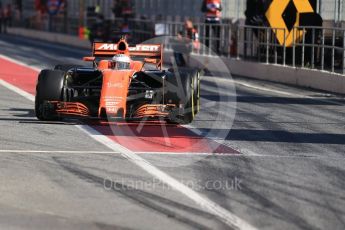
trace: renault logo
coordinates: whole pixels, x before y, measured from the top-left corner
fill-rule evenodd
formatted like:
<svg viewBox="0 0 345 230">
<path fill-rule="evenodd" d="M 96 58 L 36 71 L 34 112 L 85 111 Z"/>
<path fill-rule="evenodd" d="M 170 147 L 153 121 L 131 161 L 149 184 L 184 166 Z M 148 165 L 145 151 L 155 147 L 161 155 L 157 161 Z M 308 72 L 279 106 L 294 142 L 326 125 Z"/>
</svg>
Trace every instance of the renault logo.
<svg viewBox="0 0 345 230">
<path fill-rule="evenodd" d="M 286 45 L 287 47 L 292 46 L 292 44 L 300 39 L 303 35 L 304 31 L 294 29 L 294 27 L 300 26 L 300 13 L 314 13 L 313 8 L 308 0 L 273 0 L 268 9 L 265 15 L 270 25 L 274 30 L 277 39 L 280 45 Z M 287 25 L 284 19 L 284 13 L 289 7 L 294 9 L 296 11 L 295 22 L 291 25 Z"/>
</svg>

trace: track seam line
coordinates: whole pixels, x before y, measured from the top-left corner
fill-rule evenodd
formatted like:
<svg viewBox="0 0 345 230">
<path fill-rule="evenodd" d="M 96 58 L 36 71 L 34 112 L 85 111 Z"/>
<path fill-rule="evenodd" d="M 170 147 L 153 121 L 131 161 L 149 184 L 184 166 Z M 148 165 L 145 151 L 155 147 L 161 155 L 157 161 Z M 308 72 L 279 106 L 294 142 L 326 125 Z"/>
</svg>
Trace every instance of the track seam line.
<svg viewBox="0 0 345 230">
<path fill-rule="evenodd" d="M 112 151 L 83 151 L 55 150 L 18 150 L 12 149 L 14 150 L 0 150 L 0 153 L 89 153 L 102 154 L 115 153 Z M 151 155 L 149 154 L 156 155 L 181 155 L 181 156 L 185 155 L 189 155 L 212 156 L 229 156 L 233 155 L 240 156 L 240 154 L 219 153 L 215 153 L 191 152 L 145 152 L 131 151 L 137 154 L 144 154 Z"/>
<path fill-rule="evenodd" d="M 243 157 L 264 158 L 285 158 L 308 159 L 339 159 L 343 160 L 345 157 L 338 156 L 338 157 L 315 156 L 308 153 L 299 153 L 295 155 L 281 155 L 259 154 L 254 154 L 256 153 L 250 154 L 215 154 L 211 155 L 208 153 L 183 153 L 167 152 L 163 153 L 157 152 L 134 152 L 135 154 L 152 155 L 171 155 L 182 156 L 192 154 L 198 156 L 202 156 L 206 155 L 208 156 L 223 157 L 221 156 L 228 157 L 239 158 Z M 51 154 L 58 154 L 56 153 L 63 154 L 112 154 L 116 152 L 112 151 L 74 151 L 52 150 L 0 150 L 0 153 L 16 153 L 20 154 L 25 153 L 42 154 L 40 153 Z"/>
<path fill-rule="evenodd" d="M 103 144 L 109 148 L 119 153 L 127 159 L 144 170 L 145 171 L 173 188 L 192 200 L 197 204 L 208 211 L 213 214 L 230 227 L 237 229 L 256 230 L 256 228 L 231 212 L 212 201 L 208 198 L 203 196 L 187 186 L 156 167 L 144 159 L 128 149 L 116 143 L 106 136 L 100 133 L 91 127 L 87 125 L 77 125 L 76 127 L 83 131 L 91 137 L 97 141 Z M 34 101 L 34 96 L 29 94 L 23 90 L 16 87 L 12 87 L 8 88 L 9 84 L 2 84 L 6 81 L 0 81 L 0 84 L 9 89 L 25 97 L 31 101 Z M 4 58 L 16 64 L 18 64 L 36 70 L 36 68 L 29 66 L 24 63 L 20 62 L 10 58 Z M 1 54 L 0 57 L 4 57 Z"/>
</svg>

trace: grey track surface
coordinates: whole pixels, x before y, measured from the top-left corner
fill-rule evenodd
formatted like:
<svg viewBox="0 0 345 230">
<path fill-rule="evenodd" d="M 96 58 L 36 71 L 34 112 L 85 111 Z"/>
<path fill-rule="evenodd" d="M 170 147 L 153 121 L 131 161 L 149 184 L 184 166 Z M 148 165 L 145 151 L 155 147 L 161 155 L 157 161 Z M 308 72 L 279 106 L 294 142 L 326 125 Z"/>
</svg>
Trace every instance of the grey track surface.
<svg viewBox="0 0 345 230">
<path fill-rule="evenodd" d="M 203 77 L 202 104 L 210 105 L 203 108 L 192 125 L 206 134 L 210 132 L 223 139 L 225 144 L 235 147 L 243 153 L 239 156 L 228 155 L 220 156 L 186 156 L 146 154 L 140 155 L 165 172 L 188 185 L 259 229 L 345 229 L 345 223 L 345 155 L 345 114 L 343 98 L 314 91 L 236 77 L 236 92 L 227 90 L 232 85 L 231 80 L 217 77 Z M 25 150 L 21 152 L 0 151 L 0 229 L 163 229 L 198 229 L 202 228 L 227 229 L 225 225 L 182 195 L 160 183 L 120 155 L 95 141 L 75 127 L 73 122 L 53 124 L 39 122 L 34 118 L 32 102 L 0 86 L 0 150 Z M 6 36 L 0 36 L 1 53 L 36 67 L 52 67 L 55 63 L 68 62 L 78 63 L 81 57 L 89 54 L 89 50 L 82 50 L 25 39 Z M 111 179 L 116 188 L 110 191 L 104 188 L 104 179 Z M 266 91 L 244 86 L 240 83 L 266 88 L 272 91 Z M 216 123 L 214 117 L 220 108 L 224 111 Z M 45 153 L 30 153 L 29 150 L 43 150 Z M 83 152 L 55 153 L 62 151 L 81 151 Z M 230 116 L 236 112 L 233 124 Z M 138 188 L 128 188 L 136 182 Z M 230 186 L 237 181 L 237 188 Z M 300 95 L 313 97 L 307 98 Z"/>
</svg>

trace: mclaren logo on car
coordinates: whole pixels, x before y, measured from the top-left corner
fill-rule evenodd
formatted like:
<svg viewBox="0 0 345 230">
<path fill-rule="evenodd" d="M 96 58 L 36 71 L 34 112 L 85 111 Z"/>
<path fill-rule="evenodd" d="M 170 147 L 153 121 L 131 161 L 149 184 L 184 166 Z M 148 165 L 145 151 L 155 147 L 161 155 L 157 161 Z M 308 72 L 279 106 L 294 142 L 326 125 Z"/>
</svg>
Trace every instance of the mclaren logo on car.
<svg viewBox="0 0 345 230">
<path fill-rule="evenodd" d="M 106 44 L 108 43 L 104 44 L 100 45 L 102 46 L 96 47 L 96 50 L 107 50 L 112 51 L 117 50 L 117 45 L 115 44 Z"/>
<path fill-rule="evenodd" d="M 135 47 L 128 47 L 129 51 L 133 52 L 137 51 L 138 52 L 158 52 L 160 48 L 160 46 L 158 45 L 138 45 Z M 97 51 L 113 51 L 117 50 L 117 44 L 105 43 L 103 44 L 99 44 L 96 48 Z"/>
<path fill-rule="evenodd" d="M 146 52 L 158 52 L 160 48 L 160 45 L 138 45 L 135 47 L 129 47 L 129 51 Z"/>
</svg>

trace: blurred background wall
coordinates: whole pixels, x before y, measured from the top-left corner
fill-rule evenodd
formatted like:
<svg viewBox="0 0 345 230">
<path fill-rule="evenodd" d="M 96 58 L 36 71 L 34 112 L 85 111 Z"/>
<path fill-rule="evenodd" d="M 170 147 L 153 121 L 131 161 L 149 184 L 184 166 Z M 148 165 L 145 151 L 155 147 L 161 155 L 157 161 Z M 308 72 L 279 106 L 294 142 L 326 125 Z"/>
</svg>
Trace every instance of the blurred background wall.
<svg viewBox="0 0 345 230">
<path fill-rule="evenodd" d="M 186 18 L 191 18 L 197 21 L 203 21 L 203 14 L 200 12 L 202 0 L 129 0 L 134 12 L 135 17 L 139 18 L 143 16 L 150 18 L 154 18 L 161 17 L 168 20 L 183 20 Z M 318 5 L 318 10 L 325 21 L 329 24 L 336 24 L 345 21 L 345 0 L 316 0 Z M 85 8 L 93 6 L 99 5 L 102 12 L 106 19 L 110 19 L 114 17 L 112 10 L 115 0 L 66 0 L 66 10 L 69 17 L 79 17 L 80 8 L 81 6 Z M 244 13 L 246 9 L 246 0 L 223 0 L 223 17 L 226 21 L 231 20 L 232 22 L 245 19 Z M 32 16 L 36 14 L 36 5 L 39 0 L 0 0 L 0 4 L 4 5 L 9 3 L 19 5 L 21 5 L 22 14 L 24 18 Z M 40 0 L 43 2 L 48 0 Z"/>
</svg>

